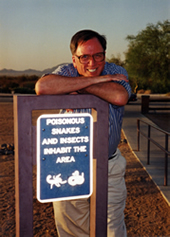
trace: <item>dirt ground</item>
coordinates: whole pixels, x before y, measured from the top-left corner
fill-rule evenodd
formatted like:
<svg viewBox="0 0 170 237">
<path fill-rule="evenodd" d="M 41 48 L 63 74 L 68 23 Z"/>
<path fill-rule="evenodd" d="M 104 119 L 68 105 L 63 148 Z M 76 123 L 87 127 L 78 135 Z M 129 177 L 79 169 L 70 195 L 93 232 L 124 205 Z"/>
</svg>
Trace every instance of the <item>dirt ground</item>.
<svg viewBox="0 0 170 237">
<path fill-rule="evenodd" d="M 127 200 L 125 212 L 125 218 L 127 229 L 128 237 L 164 236 L 170 236 L 170 208 L 155 185 L 129 147 L 128 143 L 124 142 L 125 137 L 124 137 L 122 132 L 122 139 L 119 145 L 121 151 L 127 161 L 126 179 L 127 189 Z M 5 155 L 0 154 L 0 236 L 15 237 L 15 191 L 14 182 L 15 178 L 14 173 L 14 158 L 13 154 Z M 34 198 L 33 196 L 34 204 L 33 210 L 34 218 L 34 236 L 38 237 L 51 236 L 57 236 L 54 222 L 52 204 L 50 203 L 46 204 L 42 204 L 37 201 L 35 195 L 35 172 L 34 174 Z M 13 136 L 13 107 L 12 103 L 0 103 L 0 146 L 4 143 L 14 143 Z"/>
</svg>

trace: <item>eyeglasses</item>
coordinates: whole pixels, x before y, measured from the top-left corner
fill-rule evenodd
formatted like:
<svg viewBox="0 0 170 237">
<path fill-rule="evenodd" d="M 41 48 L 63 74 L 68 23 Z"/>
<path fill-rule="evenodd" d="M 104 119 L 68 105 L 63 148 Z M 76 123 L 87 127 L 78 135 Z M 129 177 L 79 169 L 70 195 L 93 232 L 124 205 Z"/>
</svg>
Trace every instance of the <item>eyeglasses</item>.
<svg viewBox="0 0 170 237">
<path fill-rule="evenodd" d="M 88 55 L 83 55 L 79 56 L 75 55 L 79 60 L 81 64 L 85 64 L 89 62 L 91 58 L 92 57 L 94 61 L 98 62 L 102 62 L 105 58 L 105 52 L 100 52 L 92 55 L 90 55 L 86 54 Z"/>
</svg>

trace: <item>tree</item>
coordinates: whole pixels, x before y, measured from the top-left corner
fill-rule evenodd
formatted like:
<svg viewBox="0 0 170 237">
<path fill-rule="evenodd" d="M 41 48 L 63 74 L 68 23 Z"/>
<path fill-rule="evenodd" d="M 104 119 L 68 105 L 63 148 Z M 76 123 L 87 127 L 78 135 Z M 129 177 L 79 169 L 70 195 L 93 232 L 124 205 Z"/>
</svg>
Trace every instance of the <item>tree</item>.
<svg viewBox="0 0 170 237">
<path fill-rule="evenodd" d="M 137 84 L 139 89 L 150 89 L 154 92 L 158 93 L 162 92 L 164 93 L 170 91 L 169 68 L 170 62 L 169 58 L 170 34 L 170 23 L 168 20 L 163 22 L 164 23 L 159 22 L 155 25 L 151 24 L 148 25 L 145 30 L 140 31 L 136 36 L 132 35 L 128 35 L 126 39 L 129 41 L 128 50 L 125 54 L 126 58 L 126 68 L 131 79 L 134 83 L 134 85 Z"/>
<path fill-rule="evenodd" d="M 110 63 L 115 63 L 117 65 L 124 67 L 125 63 L 125 62 L 121 60 L 121 57 L 119 53 L 116 58 L 113 53 L 111 57 L 111 58 L 106 60 Z"/>
</svg>

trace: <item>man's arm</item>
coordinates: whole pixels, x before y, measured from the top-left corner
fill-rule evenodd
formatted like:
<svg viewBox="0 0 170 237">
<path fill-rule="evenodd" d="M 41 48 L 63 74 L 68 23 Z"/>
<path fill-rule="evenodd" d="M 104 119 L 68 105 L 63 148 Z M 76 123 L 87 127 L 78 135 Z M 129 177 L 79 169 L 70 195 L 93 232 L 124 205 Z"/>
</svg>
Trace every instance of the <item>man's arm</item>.
<svg viewBox="0 0 170 237">
<path fill-rule="evenodd" d="M 101 83 L 94 85 L 92 85 L 84 89 L 80 90 L 79 89 L 79 93 L 88 94 L 86 93 L 92 94 L 99 97 L 112 104 L 120 106 L 123 106 L 128 103 L 127 102 L 129 98 L 129 95 L 127 91 L 121 84 L 111 82 L 107 82 L 105 83 Z"/>
<path fill-rule="evenodd" d="M 103 77 L 108 77 L 113 79 L 109 82 L 101 83 L 93 85 L 90 86 L 78 91 L 78 92 L 84 94 L 88 94 L 86 93 L 92 94 L 101 98 L 112 104 L 120 106 L 123 106 L 128 103 L 127 102 L 129 98 L 131 90 L 128 80 L 125 75 L 121 74 L 116 74 L 112 75 L 106 75 Z"/>
<path fill-rule="evenodd" d="M 53 74 L 49 74 L 51 75 L 48 75 L 39 79 L 35 86 L 35 90 L 37 95 L 50 94 L 67 94 L 76 91 L 80 90 L 89 86 L 92 85 L 104 82 L 107 82 L 113 80 L 109 77 L 104 76 L 102 77 L 67 77 L 59 75 Z"/>
<path fill-rule="evenodd" d="M 127 103 L 128 98 L 128 94 L 125 88 L 121 85 L 120 84 L 111 82 L 112 81 L 128 81 L 125 76 L 121 74 L 113 75 L 109 75 L 94 77 L 67 77 L 54 74 L 51 74 L 44 77 L 40 78 L 38 82 L 36 84 L 35 88 L 37 95 L 50 94 L 66 94 L 71 93 L 77 91 L 79 91 L 79 93 L 87 93 L 95 95 L 105 100 L 110 103 L 121 106 Z"/>
</svg>

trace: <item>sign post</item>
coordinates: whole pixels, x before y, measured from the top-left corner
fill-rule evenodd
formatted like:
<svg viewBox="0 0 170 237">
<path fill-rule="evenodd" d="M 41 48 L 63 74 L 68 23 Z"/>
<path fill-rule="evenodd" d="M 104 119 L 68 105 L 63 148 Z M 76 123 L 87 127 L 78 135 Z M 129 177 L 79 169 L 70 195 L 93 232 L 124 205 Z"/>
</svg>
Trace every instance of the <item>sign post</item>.
<svg viewBox="0 0 170 237">
<path fill-rule="evenodd" d="M 39 116 L 46 113 L 40 111 L 46 111 L 48 115 L 53 113 L 52 110 L 69 109 L 85 109 L 89 108 L 92 109 L 94 134 L 93 145 L 93 164 L 94 170 L 93 175 L 97 180 L 93 179 L 93 193 L 90 198 L 90 236 L 107 236 L 107 198 L 108 158 L 108 115 L 109 110 L 108 107 L 108 103 L 93 95 L 45 95 L 41 96 L 31 95 L 14 95 L 13 99 L 14 101 L 14 122 L 15 156 L 15 178 L 16 224 L 16 237 L 23 236 L 33 237 L 33 166 L 36 159 L 36 124 L 34 124 L 34 112 L 38 112 Z M 85 171 L 75 169 L 69 173 L 66 179 L 61 172 L 62 183 L 65 179 L 68 183 L 68 179 L 77 170 L 79 171 L 79 177 Z M 47 183 L 49 190 L 54 190 L 54 188 L 58 190 L 56 184 L 52 185 Z M 55 167 L 58 164 L 66 165 L 72 163 L 55 163 L 57 159 L 56 157 L 54 164 Z M 75 142 L 75 146 L 86 146 L 86 143 L 79 145 Z M 45 138 L 52 138 L 51 134 Z M 57 154 L 59 158 L 63 154 Z M 55 172 L 55 176 L 61 173 Z M 71 137 L 69 133 L 66 137 Z M 67 183 L 60 185 L 63 187 Z M 88 189 L 92 192 L 92 187 Z M 52 155 L 48 156 L 51 160 Z M 54 180 L 53 175 L 50 179 Z M 80 136 L 77 133 L 75 137 Z M 80 135 L 84 137 L 89 135 Z M 66 144 L 65 145 L 69 146 L 72 144 Z M 66 159 L 68 158 L 61 158 L 61 160 Z M 93 110 L 96 112 L 93 114 Z M 63 156 L 69 156 L 69 154 Z M 85 177 L 86 179 L 86 174 L 84 173 Z M 50 189 L 50 186 L 54 187 Z M 77 159 L 75 155 L 75 160 Z"/>
<path fill-rule="evenodd" d="M 48 114 L 40 116 L 37 121 L 37 197 L 40 202 L 50 202 L 62 200 L 67 200 L 79 198 L 88 198 L 92 193 L 92 163 L 93 125 L 93 119 L 91 115 L 87 113 L 82 113 L 80 114 Z"/>
</svg>

